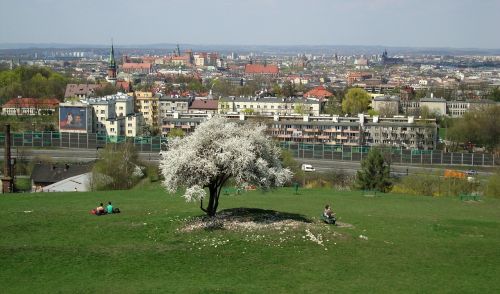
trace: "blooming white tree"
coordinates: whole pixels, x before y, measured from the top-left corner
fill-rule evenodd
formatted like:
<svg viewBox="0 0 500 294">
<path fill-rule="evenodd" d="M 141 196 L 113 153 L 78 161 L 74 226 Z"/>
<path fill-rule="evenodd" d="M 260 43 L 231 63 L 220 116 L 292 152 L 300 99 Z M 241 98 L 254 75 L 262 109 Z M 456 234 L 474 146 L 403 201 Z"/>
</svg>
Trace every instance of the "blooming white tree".
<svg viewBox="0 0 500 294">
<path fill-rule="evenodd" d="M 169 142 L 167 151 L 162 153 L 160 161 L 160 169 L 165 179 L 163 184 L 167 191 L 174 193 L 180 187 L 186 187 L 184 197 L 188 201 L 200 200 L 200 208 L 210 216 L 214 216 L 217 210 L 221 189 L 228 179 L 232 178 L 239 184 L 251 184 L 264 189 L 281 186 L 291 179 L 292 174 L 290 170 L 282 167 L 280 160 L 280 150 L 265 134 L 265 126 L 247 123 L 236 123 L 220 117 L 214 117 L 198 126 L 192 134 L 181 139 L 177 138 Z M 208 206 L 203 207 L 203 200 L 206 196 L 205 188 L 208 188 L 209 194 Z"/>
</svg>

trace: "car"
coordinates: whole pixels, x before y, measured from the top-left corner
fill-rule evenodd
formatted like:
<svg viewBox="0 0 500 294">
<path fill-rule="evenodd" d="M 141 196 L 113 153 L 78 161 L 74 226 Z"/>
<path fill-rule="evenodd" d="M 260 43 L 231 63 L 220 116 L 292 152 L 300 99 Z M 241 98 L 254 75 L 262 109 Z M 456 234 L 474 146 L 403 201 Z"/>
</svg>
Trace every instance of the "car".
<svg viewBox="0 0 500 294">
<path fill-rule="evenodd" d="M 476 170 L 468 170 L 464 172 L 469 176 L 476 176 L 478 174 Z"/>
<path fill-rule="evenodd" d="M 302 164 L 301 169 L 302 171 L 309 172 L 314 172 L 315 170 L 315 169 L 312 165 L 308 164 Z"/>
</svg>

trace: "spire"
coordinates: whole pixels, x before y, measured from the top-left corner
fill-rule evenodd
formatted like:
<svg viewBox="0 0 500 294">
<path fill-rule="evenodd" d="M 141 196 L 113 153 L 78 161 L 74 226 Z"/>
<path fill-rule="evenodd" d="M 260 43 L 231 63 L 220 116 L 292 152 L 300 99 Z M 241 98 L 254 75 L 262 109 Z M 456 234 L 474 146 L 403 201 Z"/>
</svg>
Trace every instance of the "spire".
<svg viewBox="0 0 500 294">
<path fill-rule="evenodd" d="M 109 63 L 107 71 L 107 75 L 106 79 L 111 83 L 114 84 L 116 83 L 117 73 L 117 68 L 114 52 L 113 40 L 111 40 L 111 48 L 110 52 Z"/>
<path fill-rule="evenodd" d="M 111 48 L 109 62 L 109 67 L 112 68 L 116 68 L 116 63 L 114 55 L 114 51 L 113 40 L 111 40 L 112 45 Z"/>
</svg>

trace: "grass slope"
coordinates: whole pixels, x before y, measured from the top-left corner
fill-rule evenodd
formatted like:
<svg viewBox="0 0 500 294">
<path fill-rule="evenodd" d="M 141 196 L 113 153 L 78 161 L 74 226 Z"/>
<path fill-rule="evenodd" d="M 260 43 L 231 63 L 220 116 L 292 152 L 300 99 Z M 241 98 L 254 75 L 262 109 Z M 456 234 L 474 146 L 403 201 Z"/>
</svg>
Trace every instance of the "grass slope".
<svg viewBox="0 0 500 294">
<path fill-rule="evenodd" d="M 465 203 L 456 199 L 386 195 L 374 198 L 362 197 L 360 193 L 325 190 L 300 190 L 300 196 L 285 188 L 269 193 L 252 192 L 239 196 L 222 196 L 220 209 L 239 207 L 253 207 L 301 214 L 316 222 L 310 230 L 315 236 L 322 235 L 323 245 L 310 241 L 304 230 L 262 231 L 252 232 L 223 230 L 184 232 L 177 231 L 185 218 L 200 215 L 198 205 L 167 194 L 157 187 L 144 187 L 136 190 L 89 193 L 53 193 L 4 195 L 0 196 L 0 283 L 3 293 L 81 292 L 166 293 L 290 293 L 348 292 L 379 293 L 393 292 L 499 293 L 500 237 L 500 201 L 491 198 L 479 203 Z M 325 203 L 331 203 L 341 220 L 355 227 L 341 228 L 320 224 L 317 219 Z M 118 215 L 96 217 L 87 213 L 97 202 L 112 201 L 124 212 Z M 359 235 L 367 236 L 368 240 L 361 239 Z"/>
</svg>

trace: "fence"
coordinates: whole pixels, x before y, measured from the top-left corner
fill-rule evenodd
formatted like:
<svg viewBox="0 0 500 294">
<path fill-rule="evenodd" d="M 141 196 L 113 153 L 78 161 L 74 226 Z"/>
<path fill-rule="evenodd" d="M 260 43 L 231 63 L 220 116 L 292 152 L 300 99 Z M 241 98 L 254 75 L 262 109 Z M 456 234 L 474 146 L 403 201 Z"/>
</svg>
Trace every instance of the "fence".
<svg viewBox="0 0 500 294">
<path fill-rule="evenodd" d="M 495 166 L 495 158 L 493 154 L 483 153 L 449 153 L 438 150 L 429 150 L 405 149 L 398 147 L 376 147 L 379 148 L 387 161 L 396 164 L 416 164 L 427 165 L 431 164 L 448 165 Z M 306 159 L 335 160 L 354 161 L 360 161 L 364 159 L 372 146 L 355 146 L 337 145 L 315 144 L 288 142 L 280 142 L 280 147 L 289 150 L 294 157 Z"/>
<path fill-rule="evenodd" d="M 95 149 L 104 147 L 108 144 L 113 143 L 132 142 L 139 152 L 160 152 L 162 144 L 166 142 L 166 138 L 160 137 L 137 137 L 115 136 L 109 136 L 91 133 L 74 133 L 42 132 L 33 132 L 31 133 L 11 133 L 11 141 L 12 147 L 45 147 L 68 148 Z M 4 146 L 5 134 L 0 133 L 0 146 Z"/>
<path fill-rule="evenodd" d="M 139 137 L 109 136 L 96 134 L 76 133 L 38 132 L 30 133 L 12 133 L 11 136 L 12 147 L 47 147 L 93 149 L 102 148 L 111 143 L 119 143 L 127 141 L 132 142 L 139 152 L 159 152 L 167 139 L 162 137 Z M 417 164 L 426 165 L 430 164 L 453 165 L 490 166 L 495 165 L 495 158 L 493 154 L 483 153 L 448 153 L 438 150 L 427 150 L 407 149 L 391 147 L 379 147 L 386 159 L 392 163 L 399 164 Z M 279 142 L 280 147 L 289 150 L 295 158 L 331 160 L 360 161 L 366 157 L 371 147 L 369 146 L 354 146 L 298 143 L 294 142 Z M 0 132 L 0 146 L 4 146 L 5 135 Z"/>
</svg>

